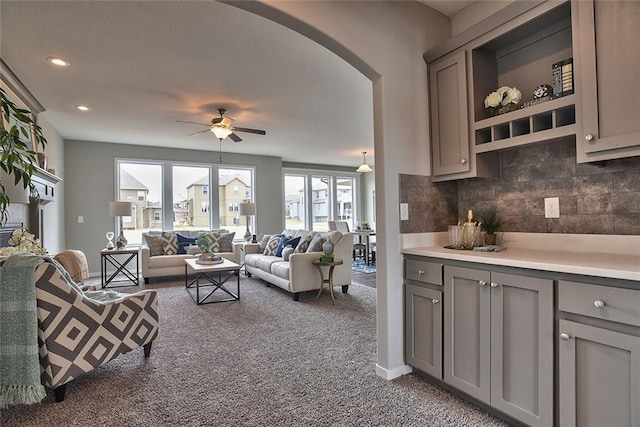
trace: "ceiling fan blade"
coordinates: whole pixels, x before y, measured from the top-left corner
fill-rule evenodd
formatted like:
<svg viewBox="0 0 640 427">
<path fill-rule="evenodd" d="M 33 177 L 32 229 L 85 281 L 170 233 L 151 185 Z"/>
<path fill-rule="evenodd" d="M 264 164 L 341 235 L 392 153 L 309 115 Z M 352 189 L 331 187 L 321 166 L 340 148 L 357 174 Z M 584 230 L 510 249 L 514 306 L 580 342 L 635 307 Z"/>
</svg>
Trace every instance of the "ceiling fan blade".
<svg viewBox="0 0 640 427">
<path fill-rule="evenodd" d="M 235 142 L 241 142 L 242 140 L 241 138 L 234 133 L 230 133 L 228 137 Z"/>
<path fill-rule="evenodd" d="M 186 135 L 189 137 L 197 135 L 202 133 L 209 132 L 210 132 L 210 129 L 207 129 L 193 133 Z"/>
<path fill-rule="evenodd" d="M 240 127 L 233 127 L 234 132 L 235 131 L 251 133 L 255 134 L 266 135 L 266 131 L 262 130 L 253 129 Z"/>
<path fill-rule="evenodd" d="M 217 118 L 213 118 L 211 122 L 214 125 L 219 123 L 223 120 L 222 117 L 215 117 Z"/>
<path fill-rule="evenodd" d="M 211 126 L 210 124 L 206 124 L 193 122 L 180 120 L 177 120 L 176 122 L 192 124 L 207 126 Z"/>
</svg>

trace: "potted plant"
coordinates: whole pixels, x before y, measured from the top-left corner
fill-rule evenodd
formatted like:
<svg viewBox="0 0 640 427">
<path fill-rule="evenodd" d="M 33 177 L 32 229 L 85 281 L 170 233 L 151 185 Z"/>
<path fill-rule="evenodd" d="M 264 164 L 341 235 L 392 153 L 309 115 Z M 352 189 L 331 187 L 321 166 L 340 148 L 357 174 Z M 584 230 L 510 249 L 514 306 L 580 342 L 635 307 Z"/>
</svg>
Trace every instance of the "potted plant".
<svg viewBox="0 0 640 427">
<path fill-rule="evenodd" d="M 485 231 L 484 241 L 486 245 L 496 245 L 496 232 L 500 231 L 501 227 L 505 224 L 504 222 L 497 213 L 496 210 L 492 210 L 485 213 L 479 215 L 479 219 L 481 223 L 482 227 Z"/>
<path fill-rule="evenodd" d="M 369 222 L 365 220 L 361 222 L 361 229 L 364 230 L 369 230 L 370 228 Z"/>
<path fill-rule="evenodd" d="M 8 219 L 8 209 L 10 202 L 6 186 L 11 185 L 20 185 L 25 189 L 29 189 L 31 197 L 38 201 L 39 197 L 37 189 L 31 181 L 31 177 L 36 170 L 37 160 L 37 153 L 27 144 L 31 136 L 33 149 L 41 145 L 43 150 L 47 142 L 43 135 L 42 130 L 34 121 L 29 111 L 18 107 L 8 96 L 4 90 L 0 89 L 0 109 L 2 116 L 0 120 L 0 167 L 4 173 L 3 177 L 0 181 L 0 224 L 4 224 Z"/>
<path fill-rule="evenodd" d="M 210 251 L 211 247 L 211 242 L 210 237 L 205 233 L 203 233 L 198 236 L 198 238 L 196 242 L 197 246 L 201 249 L 201 259 L 204 260 L 211 259 L 211 255 Z"/>
</svg>

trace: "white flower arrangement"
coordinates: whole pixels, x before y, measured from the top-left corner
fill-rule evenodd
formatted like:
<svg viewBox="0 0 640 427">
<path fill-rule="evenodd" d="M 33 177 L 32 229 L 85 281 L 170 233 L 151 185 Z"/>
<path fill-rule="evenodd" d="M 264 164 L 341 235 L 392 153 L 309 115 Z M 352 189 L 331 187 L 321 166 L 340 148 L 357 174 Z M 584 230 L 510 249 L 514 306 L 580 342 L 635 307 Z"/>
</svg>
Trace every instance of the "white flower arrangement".
<svg viewBox="0 0 640 427">
<path fill-rule="evenodd" d="M 13 231 L 8 242 L 11 246 L 0 248 L 0 256 L 7 256 L 20 253 L 31 253 L 39 255 L 47 255 L 47 250 L 42 247 L 39 239 L 35 238 L 35 235 L 30 233 L 25 228 L 20 228 Z"/>
<path fill-rule="evenodd" d="M 485 108 L 489 110 L 492 115 L 496 115 L 508 112 L 513 111 L 517 108 L 517 104 L 522 100 L 522 93 L 515 87 L 512 88 L 504 86 L 491 93 L 485 98 L 484 103 Z"/>
</svg>

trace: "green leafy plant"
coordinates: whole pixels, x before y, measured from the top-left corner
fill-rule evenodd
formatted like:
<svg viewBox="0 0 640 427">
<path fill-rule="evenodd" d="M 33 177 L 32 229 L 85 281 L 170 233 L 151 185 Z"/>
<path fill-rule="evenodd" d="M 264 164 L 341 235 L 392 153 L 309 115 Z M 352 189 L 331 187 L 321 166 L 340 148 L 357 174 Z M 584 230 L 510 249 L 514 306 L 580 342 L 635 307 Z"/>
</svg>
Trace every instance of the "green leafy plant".
<svg viewBox="0 0 640 427">
<path fill-rule="evenodd" d="M 479 219 L 482 225 L 482 227 L 486 232 L 488 234 L 494 234 L 502 228 L 505 223 L 500 217 L 494 209 L 479 215 Z"/>
<path fill-rule="evenodd" d="M 36 170 L 37 161 L 36 152 L 27 144 L 31 133 L 33 148 L 41 145 L 43 150 L 47 142 L 43 135 L 42 129 L 32 119 L 30 111 L 19 108 L 8 96 L 4 90 L 0 89 L 0 108 L 2 116 L 0 122 L 0 167 L 5 174 L 0 181 L 0 224 L 4 224 L 8 219 L 8 209 L 10 202 L 6 187 L 8 185 L 22 186 L 26 191 L 27 187 L 32 198 L 39 201 L 39 193 L 30 179 Z"/>
<path fill-rule="evenodd" d="M 199 235 L 199 236 L 196 243 L 199 248 L 201 249 L 202 253 L 206 253 L 210 251 L 211 245 L 211 241 L 208 235 L 204 233 L 203 233 Z"/>
<path fill-rule="evenodd" d="M 368 220 L 367 222 L 366 220 L 361 222 L 361 228 L 367 230 L 365 229 L 369 229 L 370 226 Z"/>
</svg>

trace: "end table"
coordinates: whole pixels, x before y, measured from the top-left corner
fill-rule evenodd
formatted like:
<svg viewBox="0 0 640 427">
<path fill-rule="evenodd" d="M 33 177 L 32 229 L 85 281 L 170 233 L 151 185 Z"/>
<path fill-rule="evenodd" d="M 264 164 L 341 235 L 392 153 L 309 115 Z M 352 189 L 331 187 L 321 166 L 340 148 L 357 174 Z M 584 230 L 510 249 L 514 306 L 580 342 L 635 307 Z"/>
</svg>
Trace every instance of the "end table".
<svg viewBox="0 0 640 427">
<path fill-rule="evenodd" d="M 101 257 L 101 281 L 102 289 L 106 287 L 112 282 L 130 282 L 134 285 L 139 285 L 139 261 L 138 254 L 140 247 L 125 248 L 119 249 L 103 249 L 100 251 Z M 127 265 L 135 258 L 136 267 L 135 274 L 127 268 Z M 107 262 L 117 269 L 114 273 L 107 277 Z M 116 257 L 118 255 L 124 255 L 128 257 L 122 262 Z M 125 279 L 119 280 L 114 280 L 121 272 L 125 277 Z M 127 284 L 128 285 L 112 286 L 113 287 L 132 286 Z"/>
<path fill-rule="evenodd" d="M 335 267 L 343 264 L 343 260 L 336 259 L 331 262 L 325 262 L 320 259 L 312 261 L 313 265 L 317 268 L 320 274 L 321 280 L 321 286 L 317 295 L 315 299 L 317 300 L 321 294 L 325 283 L 327 283 L 329 287 L 330 294 L 333 305 L 335 305 L 335 300 L 333 288 L 333 272 Z M 325 279 L 324 273 L 321 267 L 329 267 L 328 276 Z"/>
</svg>

